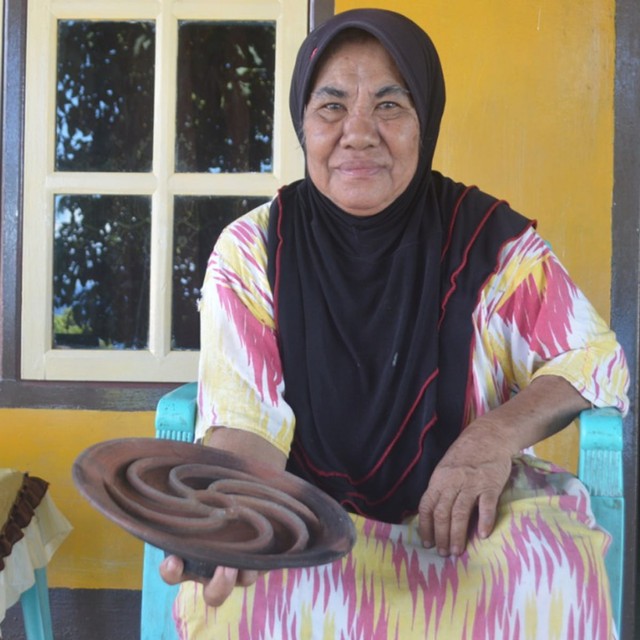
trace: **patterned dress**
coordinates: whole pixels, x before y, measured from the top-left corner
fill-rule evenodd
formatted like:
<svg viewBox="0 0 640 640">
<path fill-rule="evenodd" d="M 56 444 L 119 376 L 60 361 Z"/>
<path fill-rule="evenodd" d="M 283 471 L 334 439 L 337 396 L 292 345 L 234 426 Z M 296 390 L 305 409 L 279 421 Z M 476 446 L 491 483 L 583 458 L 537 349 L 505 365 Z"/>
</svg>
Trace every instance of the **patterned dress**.
<svg viewBox="0 0 640 640">
<path fill-rule="evenodd" d="M 181 639 L 216 638 L 247 640 L 322 639 L 366 640 L 396 638 L 483 639 L 599 640 L 615 637 L 603 559 L 610 539 L 594 522 L 586 489 L 571 474 L 526 454 L 514 460 L 511 477 L 501 499 L 496 527 L 490 537 L 482 541 L 473 531 L 463 556 L 446 558 L 422 547 L 415 518 L 395 525 L 353 515 L 358 537 L 353 551 L 343 559 L 322 567 L 268 572 L 250 588 L 237 588 L 223 606 L 214 609 L 205 606 L 199 584 L 188 582 L 182 587 L 173 610 Z M 626 412 L 628 375 L 624 356 L 613 335 L 536 232 L 530 229 L 502 249 L 497 270 L 485 284 L 475 310 L 467 422 L 502 403 L 541 374 L 565 377 L 593 406 L 614 406 Z M 208 427 L 219 425 L 241 429 L 260 435 L 288 456 L 295 427 L 295 416 L 285 401 L 283 373 L 276 341 L 272 295 L 266 275 L 266 233 L 269 211 L 268 203 L 241 218 L 224 230 L 209 261 L 201 302 L 202 344 L 198 394 L 199 414 L 197 436 L 206 442 Z"/>
</svg>

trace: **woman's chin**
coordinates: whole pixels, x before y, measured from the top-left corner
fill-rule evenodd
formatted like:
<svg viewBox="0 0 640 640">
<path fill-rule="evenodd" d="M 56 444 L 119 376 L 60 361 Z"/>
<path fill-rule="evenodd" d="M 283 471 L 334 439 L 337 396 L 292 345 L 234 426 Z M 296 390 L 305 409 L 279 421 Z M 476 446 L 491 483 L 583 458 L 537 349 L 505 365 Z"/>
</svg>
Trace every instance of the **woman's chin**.
<svg viewBox="0 0 640 640">
<path fill-rule="evenodd" d="M 359 217 L 366 217 L 374 215 L 383 210 L 392 201 L 384 198 L 382 195 L 378 196 L 370 187 L 366 189 L 359 189 L 350 193 L 349 197 L 335 198 L 331 198 L 334 203 L 344 211 L 349 214 Z"/>
</svg>

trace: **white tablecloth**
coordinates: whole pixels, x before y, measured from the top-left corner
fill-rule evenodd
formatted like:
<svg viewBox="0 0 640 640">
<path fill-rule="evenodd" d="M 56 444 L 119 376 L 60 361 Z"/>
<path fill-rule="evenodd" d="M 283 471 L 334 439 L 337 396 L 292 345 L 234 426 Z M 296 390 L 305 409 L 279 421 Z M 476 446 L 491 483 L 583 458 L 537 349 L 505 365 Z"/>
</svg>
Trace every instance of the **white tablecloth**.
<svg viewBox="0 0 640 640">
<path fill-rule="evenodd" d="M 4 558 L 5 567 L 0 573 L 0 622 L 4 619 L 6 610 L 18 601 L 22 593 L 30 588 L 35 582 L 34 571 L 47 565 L 55 552 L 72 529 L 71 525 L 55 505 L 48 491 L 35 509 L 33 517 L 27 527 L 23 529 L 24 537 L 14 544 L 10 555 Z M 0 470 L 0 473 L 5 473 L 9 470 Z"/>
</svg>

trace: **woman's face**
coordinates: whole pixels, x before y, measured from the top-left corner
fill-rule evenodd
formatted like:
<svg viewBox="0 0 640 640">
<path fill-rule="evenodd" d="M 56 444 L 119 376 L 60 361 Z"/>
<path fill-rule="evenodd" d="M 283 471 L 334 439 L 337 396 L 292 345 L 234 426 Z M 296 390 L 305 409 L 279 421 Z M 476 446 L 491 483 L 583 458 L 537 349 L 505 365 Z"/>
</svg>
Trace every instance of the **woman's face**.
<svg viewBox="0 0 640 640">
<path fill-rule="evenodd" d="M 325 60 L 319 70 L 306 107 L 303 124 L 307 168 L 309 176 L 318 189 L 334 203 L 348 213 L 358 216 L 368 216 L 378 213 L 390 204 L 406 189 L 416 172 L 419 149 L 419 121 L 405 83 L 390 56 L 376 39 L 362 42 L 343 44 Z"/>
</svg>

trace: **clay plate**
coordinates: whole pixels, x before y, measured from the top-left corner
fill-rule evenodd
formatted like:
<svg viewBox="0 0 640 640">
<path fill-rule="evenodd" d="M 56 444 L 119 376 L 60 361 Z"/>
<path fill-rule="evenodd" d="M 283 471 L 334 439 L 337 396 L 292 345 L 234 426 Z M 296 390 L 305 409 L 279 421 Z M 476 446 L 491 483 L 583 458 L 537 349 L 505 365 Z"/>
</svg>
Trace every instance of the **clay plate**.
<svg viewBox="0 0 640 640">
<path fill-rule="evenodd" d="M 81 494 L 101 513 L 133 535 L 165 551 L 184 558 L 186 572 L 210 576 L 217 565 L 260 570 L 318 565 L 334 561 L 349 552 L 355 542 L 355 531 L 351 519 L 338 503 L 314 486 L 287 472 L 279 472 L 253 463 L 249 464 L 225 451 L 189 443 L 149 438 L 126 438 L 102 442 L 87 449 L 76 460 L 73 467 L 73 479 Z"/>
</svg>

